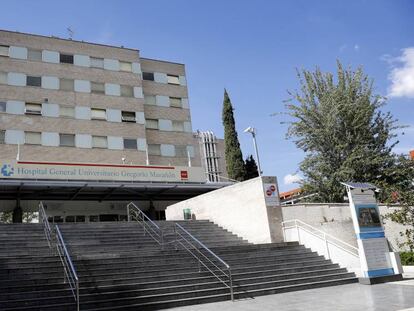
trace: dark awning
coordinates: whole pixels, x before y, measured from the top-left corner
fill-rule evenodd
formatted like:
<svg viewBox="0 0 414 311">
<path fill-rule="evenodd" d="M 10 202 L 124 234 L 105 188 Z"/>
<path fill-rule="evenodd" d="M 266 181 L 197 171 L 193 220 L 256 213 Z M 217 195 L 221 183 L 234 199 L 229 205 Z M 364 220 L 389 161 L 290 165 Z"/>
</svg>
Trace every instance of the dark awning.
<svg viewBox="0 0 414 311">
<path fill-rule="evenodd" d="M 155 201 L 160 200 L 184 200 L 214 190 L 230 185 L 231 183 L 153 183 L 126 182 L 116 181 L 111 182 L 103 181 L 73 181 L 51 180 L 7 179 L 0 179 L 0 200 L 12 200 L 16 199 L 27 200 L 78 200 L 101 201 L 110 201 L 151 200 Z"/>
</svg>

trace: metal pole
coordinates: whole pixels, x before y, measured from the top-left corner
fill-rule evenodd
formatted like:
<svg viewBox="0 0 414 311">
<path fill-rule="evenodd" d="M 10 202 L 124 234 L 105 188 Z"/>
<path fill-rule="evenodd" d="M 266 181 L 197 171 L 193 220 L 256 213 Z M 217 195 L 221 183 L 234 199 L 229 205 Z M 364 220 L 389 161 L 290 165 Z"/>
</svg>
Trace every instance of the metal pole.
<svg viewBox="0 0 414 311">
<path fill-rule="evenodd" d="M 262 174 L 260 162 L 258 150 L 256 139 L 256 134 L 254 129 L 252 132 L 253 139 L 255 150 L 257 160 L 258 170 L 259 176 L 262 176 Z"/>
<path fill-rule="evenodd" d="M 129 203 L 127 206 L 127 221 L 130 222 L 130 216 Z"/>
<path fill-rule="evenodd" d="M 79 294 L 79 280 L 76 281 L 76 286 L 77 302 L 77 311 L 81 310 L 80 309 Z"/>
<path fill-rule="evenodd" d="M 232 269 L 228 268 L 229 276 L 230 288 L 230 292 L 231 300 L 234 301 L 234 297 L 233 286 L 232 277 L 231 270 Z"/>
<path fill-rule="evenodd" d="M 326 238 L 326 233 L 324 233 L 324 238 L 327 255 L 327 258 L 330 259 L 330 255 L 328 242 Z"/>
</svg>

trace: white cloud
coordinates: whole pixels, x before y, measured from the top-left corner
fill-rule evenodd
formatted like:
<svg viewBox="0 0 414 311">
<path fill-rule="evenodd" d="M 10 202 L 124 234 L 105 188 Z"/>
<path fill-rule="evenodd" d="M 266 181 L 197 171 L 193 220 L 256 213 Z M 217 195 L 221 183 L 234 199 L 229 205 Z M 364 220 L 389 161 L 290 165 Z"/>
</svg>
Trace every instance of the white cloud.
<svg viewBox="0 0 414 311">
<path fill-rule="evenodd" d="M 402 50 L 402 55 L 396 58 L 394 58 L 388 63 L 393 64 L 397 63 L 399 66 L 394 67 L 387 78 L 391 81 L 391 85 L 388 90 L 388 97 L 403 97 L 414 98 L 414 47 L 410 47 Z"/>
<path fill-rule="evenodd" d="M 357 53 L 358 52 L 360 48 L 361 47 L 357 44 L 354 45 L 354 49 Z"/>
<path fill-rule="evenodd" d="M 289 174 L 285 176 L 284 177 L 284 183 L 285 185 L 289 185 L 291 184 L 300 182 L 303 179 L 297 174 Z"/>
</svg>

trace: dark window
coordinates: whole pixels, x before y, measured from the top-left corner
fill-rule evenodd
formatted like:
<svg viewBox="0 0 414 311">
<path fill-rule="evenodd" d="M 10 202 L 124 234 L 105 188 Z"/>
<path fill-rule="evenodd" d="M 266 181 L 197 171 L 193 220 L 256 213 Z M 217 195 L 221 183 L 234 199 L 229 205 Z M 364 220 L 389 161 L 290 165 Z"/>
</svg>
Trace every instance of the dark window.
<svg viewBox="0 0 414 311">
<path fill-rule="evenodd" d="M 85 222 L 85 216 L 83 215 L 80 215 L 76 216 L 76 222 Z"/>
<path fill-rule="evenodd" d="M 63 221 L 63 217 L 61 216 L 54 216 L 53 218 L 53 222 L 56 223 L 62 223 Z"/>
<path fill-rule="evenodd" d="M 33 86 L 40 87 L 41 85 L 41 77 L 31 76 L 27 76 L 26 81 L 26 85 L 29 86 Z"/>
<path fill-rule="evenodd" d="M 0 102 L 0 112 L 6 112 L 6 102 Z"/>
<path fill-rule="evenodd" d="M 0 144 L 4 144 L 5 142 L 5 130 L 0 130 Z"/>
<path fill-rule="evenodd" d="M 60 63 L 64 63 L 73 64 L 74 62 L 74 57 L 73 55 L 65 54 L 60 54 Z"/>
<path fill-rule="evenodd" d="M 74 147 L 75 145 L 75 135 L 73 134 L 60 134 L 60 146 L 65 146 Z"/>
<path fill-rule="evenodd" d="M 154 80 L 154 73 L 147 72 L 143 72 L 143 80 L 155 81 Z"/>
<path fill-rule="evenodd" d="M 120 112 L 122 113 L 122 122 L 136 122 L 136 119 L 135 112 L 125 111 Z"/>
<path fill-rule="evenodd" d="M 75 216 L 66 216 L 65 221 L 66 222 L 75 222 Z"/>
<path fill-rule="evenodd" d="M 99 222 L 99 217 L 100 216 L 96 215 L 91 216 L 93 215 L 89 216 L 89 222 Z"/>
<path fill-rule="evenodd" d="M 135 139 L 124 139 L 124 149 L 137 149 L 137 140 Z"/>
</svg>

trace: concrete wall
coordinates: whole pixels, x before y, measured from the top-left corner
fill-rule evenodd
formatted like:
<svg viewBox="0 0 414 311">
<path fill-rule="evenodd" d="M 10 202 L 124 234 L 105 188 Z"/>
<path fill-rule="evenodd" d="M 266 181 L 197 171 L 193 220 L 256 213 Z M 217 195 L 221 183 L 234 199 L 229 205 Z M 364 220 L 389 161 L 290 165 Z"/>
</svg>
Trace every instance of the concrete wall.
<svg viewBox="0 0 414 311">
<path fill-rule="evenodd" d="M 179 220 L 183 219 L 183 209 L 189 208 L 196 219 L 207 219 L 253 243 L 268 243 L 274 241 L 281 240 L 281 231 L 277 229 L 277 225 L 271 227 L 269 224 L 269 219 L 274 221 L 280 223 L 281 219 L 280 207 L 276 206 L 267 206 L 264 197 L 262 177 L 258 177 L 244 182 L 239 183 L 217 190 L 168 206 L 166 210 L 166 216 L 167 220 Z"/>
<path fill-rule="evenodd" d="M 331 203 L 321 204 L 314 204 L 310 203 L 306 204 L 299 204 L 282 206 L 283 221 L 297 219 L 301 220 L 352 245 L 357 245 L 349 205 L 348 203 L 340 204 Z M 405 240 L 399 235 L 399 232 L 404 230 L 404 226 L 400 225 L 389 220 L 383 220 L 386 237 L 394 247 L 398 247 L 398 242 L 401 242 Z M 393 211 L 397 207 L 381 205 L 379 207 L 381 217 Z"/>
</svg>

